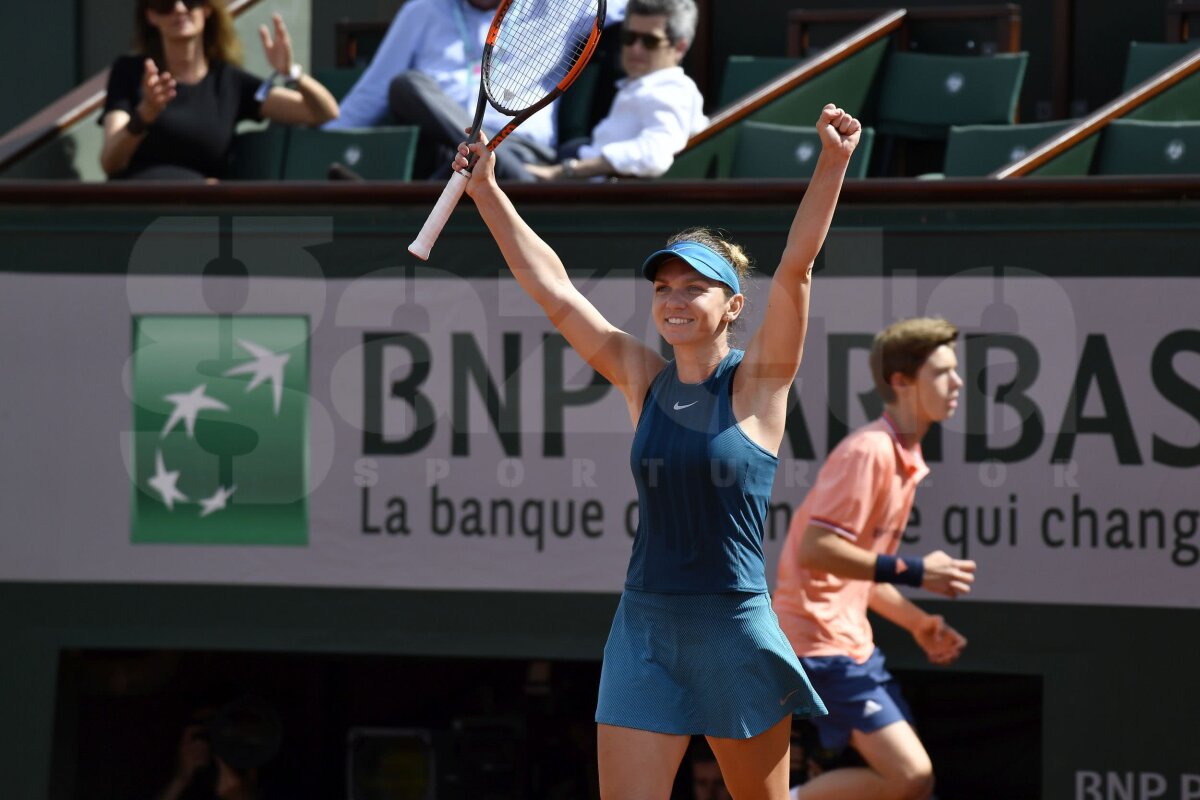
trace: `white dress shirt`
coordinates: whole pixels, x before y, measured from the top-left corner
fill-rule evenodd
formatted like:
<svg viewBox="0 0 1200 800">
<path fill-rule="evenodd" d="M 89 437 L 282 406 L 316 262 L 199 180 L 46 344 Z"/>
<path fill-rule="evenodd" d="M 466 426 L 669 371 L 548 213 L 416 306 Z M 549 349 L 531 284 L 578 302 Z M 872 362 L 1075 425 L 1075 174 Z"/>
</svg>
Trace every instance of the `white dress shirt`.
<svg viewBox="0 0 1200 800">
<path fill-rule="evenodd" d="M 580 149 L 579 158 L 603 156 L 619 174 L 643 177 L 653 177 L 663 174 L 672 164 L 675 154 L 685 146 L 689 138 L 708 124 L 702 109 L 702 97 L 694 82 L 686 75 L 680 66 L 655 71 L 636 79 L 623 79 L 617 83 L 618 89 L 609 113 L 593 130 L 591 141 Z"/>
</svg>

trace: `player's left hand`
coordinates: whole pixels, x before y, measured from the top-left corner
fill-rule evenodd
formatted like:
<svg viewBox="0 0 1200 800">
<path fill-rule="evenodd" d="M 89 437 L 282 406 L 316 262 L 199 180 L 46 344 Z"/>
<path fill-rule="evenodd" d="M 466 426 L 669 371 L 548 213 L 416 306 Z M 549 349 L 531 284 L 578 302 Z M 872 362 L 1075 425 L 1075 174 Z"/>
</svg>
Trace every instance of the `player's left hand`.
<svg viewBox="0 0 1200 800">
<path fill-rule="evenodd" d="M 266 59 L 274 71 L 285 76 L 290 73 L 293 60 L 292 46 L 289 33 L 280 14 L 274 13 L 272 17 L 274 32 L 274 38 L 266 25 L 259 25 L 259 31 Z"/>
<path fill-rule="evenodd" d="M 929 615 L 913 632 L 913 636 L 918 645 L 924 650 L 930 662 L 937 665 L 948 665 L 957 660 L 967 643 L 967 639 L 947 624 L 941 615 Z"/>
<path fill-rule="evenodd" d="M 821 138 L 824 150 L 831 151 L 848 158 L 859 142 L 862 126 L 860 122 L 842 109 L 831 103 L 824 107 L 816 126 Z"/>
</svg>

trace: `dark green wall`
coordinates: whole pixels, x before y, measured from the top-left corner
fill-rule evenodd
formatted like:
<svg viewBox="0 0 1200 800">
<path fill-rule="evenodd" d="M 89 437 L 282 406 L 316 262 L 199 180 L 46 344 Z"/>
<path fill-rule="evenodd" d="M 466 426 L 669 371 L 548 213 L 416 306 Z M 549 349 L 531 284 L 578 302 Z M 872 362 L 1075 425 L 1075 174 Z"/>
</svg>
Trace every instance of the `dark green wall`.
<svg viewBox="0 0 1200 800">
<path fill-rule="evenodd" d="M 37 3 L 5 2 L 0 10 L 0 75 L 4 76 L 4 101 L 0 106 L 0 133 L 8 131 L 75 86 L 79 81 L 79 30 L 76 0 L 46 0 Z"/>
<path fill-rule="evenodd" d="M 341 20 L 359 22 L 391 19 L 405 0 L 313 0 L 312 5 L 312 49 L 314 69 L 334 67 L 336 50 L 335 29 L 336 23 Z"/>
</svg>

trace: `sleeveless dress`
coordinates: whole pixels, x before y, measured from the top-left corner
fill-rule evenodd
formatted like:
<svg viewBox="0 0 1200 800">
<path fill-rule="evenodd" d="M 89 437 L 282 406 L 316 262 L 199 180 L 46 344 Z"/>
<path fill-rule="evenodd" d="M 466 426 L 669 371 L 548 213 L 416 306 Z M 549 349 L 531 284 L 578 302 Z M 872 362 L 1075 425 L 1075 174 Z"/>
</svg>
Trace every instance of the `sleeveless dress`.
<svg viewBox="0 0 1200 800">
<path fill-rule="evenodd" d="M 762 546 L 765 519 L 778 459 L 750 439 L 737 425 L 732 406 L 733 379 L 744 352 L 732 349 L 708 379 L 698 384 L 683 384 L 672 361 L 655 378 L 644 402 L 631 451 L 631 465 L 639 498 L 639 520 L 624 591 L 605 647 L 596 717 L 596 722 L 663 733 L 746 739 L 768 730 L 787 715 L 816 716 L 826 713 L 771 609 Z"/>
</svg>

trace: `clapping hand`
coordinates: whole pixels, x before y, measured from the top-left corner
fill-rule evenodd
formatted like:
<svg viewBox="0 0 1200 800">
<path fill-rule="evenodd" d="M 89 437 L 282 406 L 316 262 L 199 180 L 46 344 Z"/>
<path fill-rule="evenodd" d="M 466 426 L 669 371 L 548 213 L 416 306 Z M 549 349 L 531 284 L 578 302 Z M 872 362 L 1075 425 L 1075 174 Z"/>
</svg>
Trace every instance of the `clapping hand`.
<svg viewBox="0 0 1200 800">
<path fill-rule="evenodd" d="M 142 98 L 137 108 L 138 115 L 148 124 L 154 121 L 176 95 L 176 82 L 173 76 L 167 71 L 159 72 L 158 67 L 152 59 L 147 58 L 144 63 L 144 72 L 142 82 Z"/>
<path fill-rule="evenodd" d="M 274 13 L 272 17 L 274 32 L 274 38 L 266 25 L 259 25 L 260 36 L 267 61 L 275 72 L 285 76 L 289 74 L 293 61 L 292 45 L 289 34 L 282 18 L 278 13 Z"/>
</svg>

